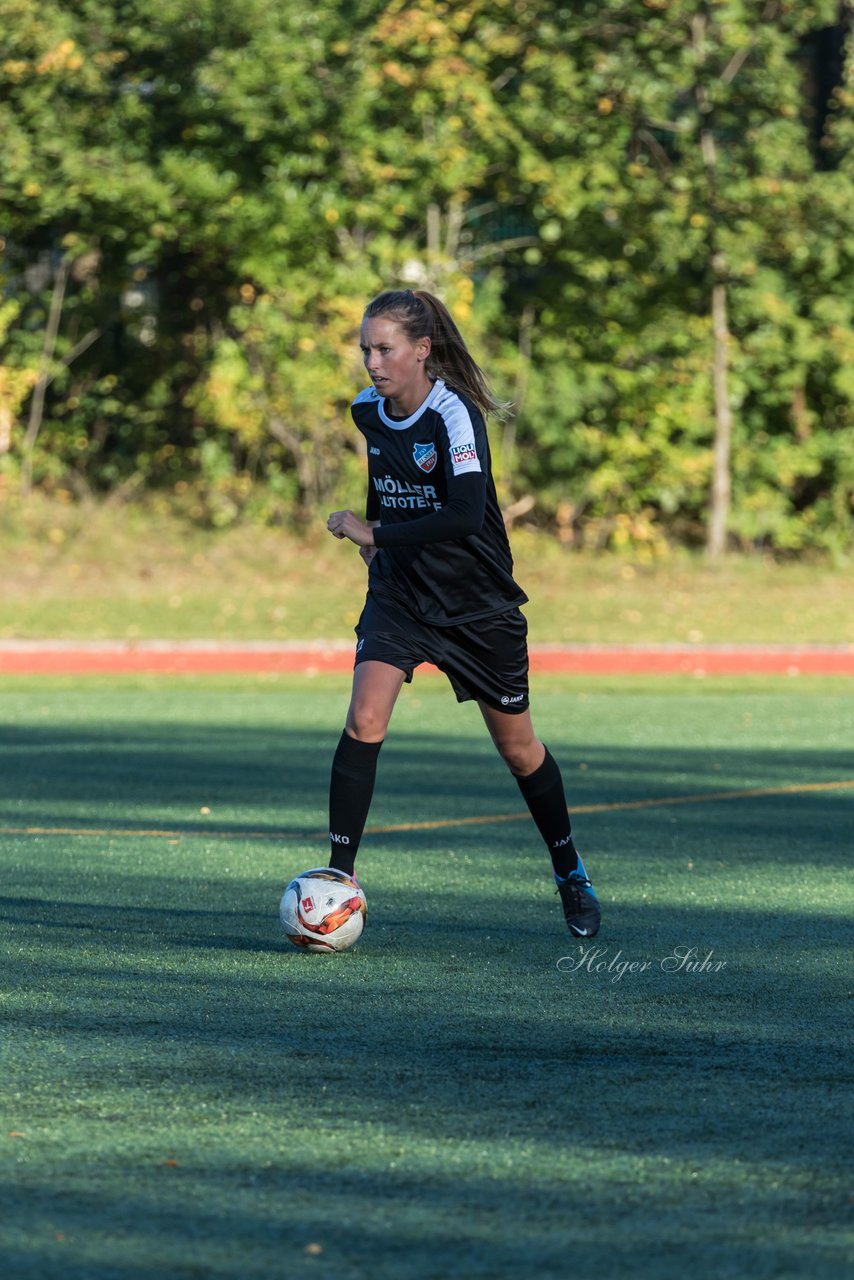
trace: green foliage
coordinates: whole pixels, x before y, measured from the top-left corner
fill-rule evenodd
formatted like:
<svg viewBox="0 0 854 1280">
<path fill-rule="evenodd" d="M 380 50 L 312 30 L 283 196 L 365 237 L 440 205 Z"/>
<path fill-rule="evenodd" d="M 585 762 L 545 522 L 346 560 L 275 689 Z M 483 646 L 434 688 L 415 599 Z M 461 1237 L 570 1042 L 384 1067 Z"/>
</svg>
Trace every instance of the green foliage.
<svg viewBox="0 0 854 1280">
<path fill-rule="evenodd" d="M 355 339 L 361 308 L 373 291 L 399 283 L 432 287 L 446 297 L 500 394 L 516 401 L 517 419 L 493 427 L 502 500 L 573 544 L 641 546 L 658 555 L 672 540 L 700 543 L 707 522 L 714 432 L 712 284 L 724 282 L 728 306 L 728 394 L 734 414 L 730 532 L 737 545 L 844 552 L 852 545 L 853 328 L 852 67 L 839 74 L 828 105 L 811 92 L 808 37 L 839 19 L 832 0 L 758 8 L 747 0 L 590 0 L 563 10 L 502 0 L 391 0 L 303 7 L 292 0 L 163 0 L 159 5 L 6 1 L 7 52 L 0 66 L 0 126 L 4 139 L 0 273 L 0 476 L 81 494 L 158 487 L 200 519 L 221 526 L 243 517 L 299 521 L 329 503 L 362 503 L 361 464 L 346 405 L 360 381 Z M 49 336 L 51 308 L 61 311 L 55 342 Z"/>
</svg>

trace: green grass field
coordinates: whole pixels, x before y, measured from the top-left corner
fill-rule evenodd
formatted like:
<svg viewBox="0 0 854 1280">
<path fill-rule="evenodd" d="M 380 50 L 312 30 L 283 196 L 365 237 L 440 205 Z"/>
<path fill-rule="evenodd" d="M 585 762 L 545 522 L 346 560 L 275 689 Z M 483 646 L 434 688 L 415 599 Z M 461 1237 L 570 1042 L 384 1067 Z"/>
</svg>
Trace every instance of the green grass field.
<svg viewBox="0 0 854 1280">
<path fill-rule="evenodd" d="M 65 505 L 34 499 L 24 506 L 0 502 L 0 557 L 4 565 L 0 609 L 0 639 L 175 639 L 301 641 L 316 639 L 349 641 L 364 598 L 365 572 L 354 546 L 340 544 L 324 532 L 324 512 L 302 542 L 280 529 L 240 526 L 215 533 L 143 507 Z M 854 602 L 850 567 L 808 562 L 776 563 L 761 556 L 726 559 L 715 565 L 680 551 L 657 560 L 574 553 L 547 536 L 516 528 L 512 539 L 518 579 L 532 600 L 526 608 L 532 640 L 539 643 L 854 644 Z"/>
<path fill-rule="evenodd" d="M 328 767 L 346 704 L 346 680 L 4 681 L 0 689 L 4 1029 L 1 1071 L 3 1173 L 0 1255 L 14 1280 L 302 1276 L 333 1280 L 540 1277 L 840 1277 L 852 1242 L 843 1087 L 850 1064 L 850 850 L 854 813 L 854 687 L 841 682 L 539 681 L 535 722 L 565 769 L 577 836 L 603 900 L 604 927 L 592 951 L 569 940 L 535 831 L 471 707 L 457 708 L 443 681 L 424 678 L 404 694 L 381 759 L 379 786 L 359 866 L 371 913 L 359 947 L 338 957 L 288 951 L 276 918 L 282 886 L 294 872 L 322 861 Z M 691 951 L 699 969 L 668 959 Z"/>
</svg>

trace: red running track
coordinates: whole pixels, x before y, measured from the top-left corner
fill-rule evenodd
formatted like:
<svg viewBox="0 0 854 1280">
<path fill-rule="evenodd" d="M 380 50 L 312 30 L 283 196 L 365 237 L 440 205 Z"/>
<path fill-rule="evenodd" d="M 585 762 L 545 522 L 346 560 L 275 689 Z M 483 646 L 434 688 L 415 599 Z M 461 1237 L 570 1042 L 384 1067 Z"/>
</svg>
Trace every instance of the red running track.
<svg viewBox="0 0 854 1280">
<path fill-rule="evenodd" d="M 76 676 L 117 674 L 185 675 L 254 674 L 347 674 L 353 669 L 352 646 L 186 642 L 94 643 L 9 641 L 0 643 L 0 675 L 47 675 Z M 854 676 L 854 646 L 737 646 L 659 646 L 595 646 L 530 647 L 531 672 L 589 676 L 670 675 L 714 676 L 785 675 Z M 422 671 L 435 673 L 435 668 L 425 666 Z"/>
</svg>

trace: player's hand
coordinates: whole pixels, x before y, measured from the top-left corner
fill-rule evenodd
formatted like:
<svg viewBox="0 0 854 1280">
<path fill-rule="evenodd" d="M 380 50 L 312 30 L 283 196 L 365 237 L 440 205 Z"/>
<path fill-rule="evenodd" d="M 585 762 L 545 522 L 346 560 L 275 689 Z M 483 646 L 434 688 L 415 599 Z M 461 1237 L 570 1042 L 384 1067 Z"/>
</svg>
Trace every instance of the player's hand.
<svg viewBox="0 0 854 1280">
<path fill-rule="evenodd" d="M 337 538 L 342 539 L 347 538 L 360 547 L 374 547 L 373 527 L 357 517 L 350 509 L 331 513 L 327 521 L 327 529 Z"/>
</svg>

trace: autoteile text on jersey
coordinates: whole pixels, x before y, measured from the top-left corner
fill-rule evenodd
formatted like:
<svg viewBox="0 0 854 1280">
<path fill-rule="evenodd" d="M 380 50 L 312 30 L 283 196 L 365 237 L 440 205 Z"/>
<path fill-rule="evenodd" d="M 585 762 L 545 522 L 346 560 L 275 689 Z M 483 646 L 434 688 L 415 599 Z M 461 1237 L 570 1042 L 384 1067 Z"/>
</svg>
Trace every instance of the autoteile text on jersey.
<svg viewBox="0 0 854 1280">
<path fill-rule="evenodd" d="M 440 510 L 443 504 L 438 500 L 436 488 L 429 485 L 420 485 L 398 480 L 387 475 L 383 478 L 372 477 L 373 485 L 379 496 L 380 505 L 385 508 L 404 509 L 425 509 Z"/>
</svg>

